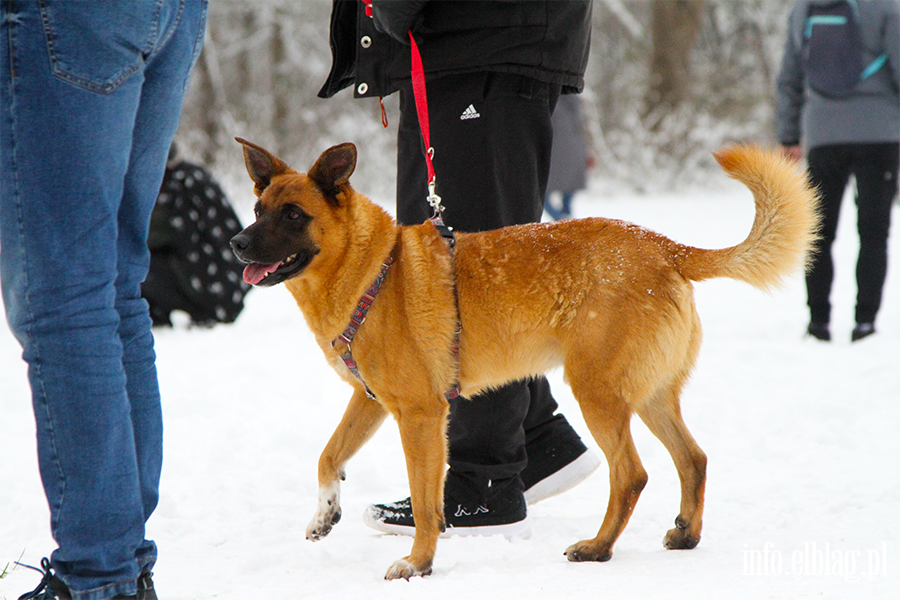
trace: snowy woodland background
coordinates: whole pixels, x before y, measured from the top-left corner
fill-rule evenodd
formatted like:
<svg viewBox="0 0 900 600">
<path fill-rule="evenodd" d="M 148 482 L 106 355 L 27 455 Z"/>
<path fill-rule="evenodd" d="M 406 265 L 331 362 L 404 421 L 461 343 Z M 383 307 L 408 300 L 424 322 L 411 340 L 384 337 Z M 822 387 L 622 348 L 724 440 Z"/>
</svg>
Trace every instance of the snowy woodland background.
<svg viewBox="0 0 900 600">
<path fill-rule="evenodd" d="M 284 286 L 252 291 L 237 322 L 203 330 L 178 319 L 174 328 L 154 331 L 166 431 L 160 505 L 147 526 L 161 550 L 154 578 L 162 600 L 258 599 L 475 600 L 594 598 L 606 600 L 896 600 L 900 595 L 900 368 L 900 205 L 895 206 L 889 273 L 876 336 L 850 344 L 855 291 L 856 232 L 852 192 L 847 192 L 835 250 L 833 342 L 827 345 L 802 337 L 807 321 L 805 286 L 799 273 L 769 295 L 729 279 L 697 283 L 695 294 L 705 342 L 682 402 L 685 420 L 710 460 L 702 543 L 690 552 L 665 551 L 660 541 L 677 513 L 679 484 L 672 460 L 637 418 L 631 428 L 650 481 L 609 563 L 569 564 L 561 554 L 569 544 L 596 534 L 609 497 L 606 460 L 594 475 L 573 490 L 529 508 L 532 537 L 509 541 L 501 537 L 440 540 L 432 577 L 383 582 L 386 567 L 409 551 L 410 539 L 374 533 L 360 519 L 367 504 L 402 499 L 409 491 L 397 427 L 390 419 L 349 464 L 342 492 L 343 520 L 326 539 L 315 544 L 304 540 L 305 527 L 316 506 L 316 461 L 345 407 L 350 390 L 327 365 Z M 688 244 L 712 249 L 742 241 L 754 217 L 751 193 L 713 167 L 709 152 L 730 141 L 772 142 L 773 94 L 789 1 L 785 0 L 596 0 L 586 102 L 595 167 L 588 189 L 575 197 L 574 217 L 600 216 L 630 220 Z M 391 127 L 383 129 L 377 100 L 353 100 L 348 90 L 327 101 L 315 96 L 329 69 L 329 0 L 212 0 L 206 46 L 195 74 L 178 137 L 184 156 L 207 166 L 222 184 L 245 224 L 252 218 L 253 193 L 234 134 L 261 143 L 302 171 L 329 145 L 352 140 L 361 153 L 352 185 L 393 212 L 397 99 L 386 99 Z M 16 560 L 35 565 L 53 549 L 48 510 L 38 475 L 30 394 L 20 348 L 6 326 L 0 326 L 0 600 L 13 600 L 37 584 L 37 574 L 12 564 Z M 563 413 L 595 452 L 599 452 L 559 371 L 549 377 Z"/>
<path fill-rule="evenodd" d="M 773 141 L 773 84 L 778 68 L 790 2 L 783 0 L 594 0 L 592 48 L 584 97 L 591 146 L 597 163 L 593 176 L 605 185 L 644 189 L 665 189 L 701 181 L 715 167 L 709 152 L 731 140 Z M 393 199 L 397 110 L 396 94 L 385 99 L 390 124 L 386 131 L 381 124 L 380 108 L 377 99 L 354 100 L 349 89 L 326 101 L 316 96 L 331 67 L 328 33 L 331 0 L 215 0 L 211 3 L 207 39 L 195 73 L 178 138 L 185 155 L 212 168 L 228 190 L 244 185 L 240 154 L 232 138 L 237 135 L 262 145 L 298 168 L 308 168 L 327 146 L 353 140 L 359 148 L 358 176 L 374 184 L 368 195 L 389 200 Z"/>
</svg>

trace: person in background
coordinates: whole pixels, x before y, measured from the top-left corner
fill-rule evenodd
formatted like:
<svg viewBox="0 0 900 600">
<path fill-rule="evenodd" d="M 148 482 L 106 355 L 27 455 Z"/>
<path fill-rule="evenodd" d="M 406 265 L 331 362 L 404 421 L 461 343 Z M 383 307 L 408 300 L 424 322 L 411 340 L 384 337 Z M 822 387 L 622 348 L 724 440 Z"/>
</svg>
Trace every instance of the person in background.
<svg viewBox="0 0 900 600">
<path fill-rule="evenodd" d="M 571 218 L 571 208 L 572 200 L 576 192 L 585 189 L 588 169 L 592 166 L 592 160 L 588 155 L 584 129 L 584 121 L 581 97 L 577 95 L 561 95 L 552 117 L 553 140 L 549 178 L 544 208 L 554 221 Z M 559 193 L 560 201 L 558 208 L 553 202 L 555 194 Z"/>
<path fill-rule="evenodd" d="M 22 347 L 32 391 L 39 469 L 50 512 L 51 533 L 58 546 L 42 563 L 44 577 L 36 589 L 20 598 L 69 600 L 156 599 L 151 572 L 157 559 L 157 546 L 145 537 L 145 524 L 158 503 L 162 450 L 162 418 L 150 316 L 139 291 L 150 261 L 146 235 L 170 145 L 178 124 L 185 90 L 203 40 L 208 3 L 200 0 L 133 0 L 126 2 L 43 2 L 8 0 L 0 5 L 0 275 L 7 322 Z"/>
<path fill-rule="evenodd" d="M 141 288 L 143 297 L 147 300 L 154 326 L 171 326 L 171 311 L 180 310 L 189 314 L 193 325 L 202 326 L 233 322 L 242 310 L 244 298 L 251 286 L 242 280 L 242 265 L 230 249 L 228 241 L 242 229 L 238 218 L 220 187 L 206 169 L 179 158 L 174 143 L 170 150 L 162 185 L 151 219 L 148 241 L 151 257 L 149 272 Z"/>
<path fill-rule="evenodd" d="M 856 271 L 857 286 L 856 321 L 850 340 L 857 341 L 875 333 L 875 321 L 881 302 L 887 267 L 887 245 L 892 203 L 898 187 L 898 146 L 900 134 L 900 4 L 893 0 L 862 0 L 845 2 L 798 0 L 790 13 L 787 39 L 777 84 L 776 135 L 786 154 L 800 162 L 805 145 L 810 178 L 821 192 L 821 236 L 806 278 L 810 316 L 807 334 L 822 341 L 830 341 L 830 295 L 834 273 L 831 249 L 835 239 L 841 203 L 850 175 L 855 175 L 860 247 Z M 851 70 L 849 66 L 854 61 L 862 68 Z M 842 15 L 827 12 L 841 10 Z"/>
<path fill-rule="evenodd" d="M 442 219 L 449 226 L 469 233 L 540 220 L 546 191 L 552 139 L 551 115 L 560 95 L 581 92 L 589 48 L 591 1 L 448 2 L 419 0 L 407 2 L 335 0 L 331 21 L 332 70 L 319 95 L 326 98 L 351 85 L 356 97 L 380 97 L 399 91 L 397 218 L 403 224 L 420 224 L 433 216 L 428 202 L 425 151 L 410 80 L 410 30 L 416 36 L 424 64 L 437 191 L 446 209 Z M 445 486 L 445 517 L 449 532 L 519 535 L 528 530 L 527 505 L 576 486 L 600 464 L 558 409 L 545 378 L 517 382 L 472 398 L 451 400 L 449 430 L 449 466 Z M 409 498 L 398 502 L 369 506 L 365 523 L 379 530 L 413 535 L 414 525 Z"/>
</svg>

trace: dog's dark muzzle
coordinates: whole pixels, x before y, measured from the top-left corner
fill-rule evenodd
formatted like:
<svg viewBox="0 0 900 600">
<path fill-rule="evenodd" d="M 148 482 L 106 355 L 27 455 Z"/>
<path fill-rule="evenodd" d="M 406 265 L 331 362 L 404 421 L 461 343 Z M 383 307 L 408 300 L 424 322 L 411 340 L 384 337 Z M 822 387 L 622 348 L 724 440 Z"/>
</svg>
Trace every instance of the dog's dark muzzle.
<svg viewBox="0 0 900 600">
<path fill-rule="evenodd" d="M 233 237 L 230 241 L 230 245 L 236 257 L 244 263 L 253 262 L 246 259 L 245 254 L 251 243 L 251 238 L 243 231 Z"/>
</svg>

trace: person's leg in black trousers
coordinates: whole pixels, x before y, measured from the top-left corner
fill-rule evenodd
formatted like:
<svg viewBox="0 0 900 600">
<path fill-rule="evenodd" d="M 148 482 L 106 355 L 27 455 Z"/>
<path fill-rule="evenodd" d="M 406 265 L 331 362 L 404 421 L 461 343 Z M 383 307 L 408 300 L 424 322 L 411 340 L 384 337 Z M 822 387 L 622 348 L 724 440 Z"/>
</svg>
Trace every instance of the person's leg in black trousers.
<svg viewBox="0 0 900 600">
<path fill-rule="evenodd" d="M 429 117 L 438 195 L 445 209 L 443 220 L 449 226 L 460 231 L 480 231 L 540 220 L 549 167 L 552 132 L 550 117 L 560 90 L 556 87 L 513 74 L 479 73 L 444 77 L 428 81 Z M 445 494 L 449 505 L 456 486 L 486 498 L 499 493 L 521 497 L 530 454 L 537 456 L 566 449 L 577 457 L 587 449 L 562 415 L 556 415 L 557 405 L 544 378 L 529 381 L 519 381 L 470 399 L 460 399 L 452 403 L 449 433 L 451 467 Z M 418 224 L 432 217 L 432 210 L 426 201 L 427 187 L 424 148 L 411 90 L 402 90 L 398 145 L 397 216 L 402 224 Z M 527 479 L 530 486 L 541 475 L 532 473 Z"/>
<path fill-rule="evenodd" d="M 858 230 L 860 241 L 860 248 L 856 271 L 858 292 L 855 316 L 858 330 L 867 324 L 873 325 L 880 306 L 887 267 L 887 245 L 891 216 L 892 202 L 897 191 L 898 153 L 899 144 L 894 143 L 857 145 L 854 157 L 854 170 L 857 181 Z M 859 331 L 853 336 L 859 339 L 859 333 L 866 335 L 875 330 L 864 327 L 865 331 Z"/>
<path fill-rule="evenodd" d="M 819 241 L 817 241 L 810 268 L 806 275 L 806 281 L 811 320 L 809 333 L 821 339 L 830 339 L 828 332 L 831 308 L 830 295 L 834 274 L 834 269 L 831 249 L 835 240 L 841 205 L 845 189 L 851 172 L 852 154 L 851 148 L 845 145 L 834 145 L 811 148 L 808 155 L 808 167 L 812 184 L 819 189 L 821 196 L 819 211 L 822 217 Z M 820 327 L 824 327 L 825 338 L 816 333 L 824 333 Z"/>
</svg>

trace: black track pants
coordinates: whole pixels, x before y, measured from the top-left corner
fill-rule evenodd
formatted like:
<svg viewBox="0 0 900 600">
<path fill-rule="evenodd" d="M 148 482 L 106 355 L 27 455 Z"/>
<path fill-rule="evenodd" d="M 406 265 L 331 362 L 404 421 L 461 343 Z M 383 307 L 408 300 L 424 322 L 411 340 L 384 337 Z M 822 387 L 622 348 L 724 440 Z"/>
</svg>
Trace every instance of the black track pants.
<svg viewBox="0 0 900 600">
<path fill-rule="evenodd" d="M 559 95 L 559 87 L 516 75 L 496 73 L 476 73 L 441 77 L 427 82 L 431 141 L 435 151 L 436 192 L 442 198 L 444 223 L 459 231 L 475 232 L 540 220 L 549 171 L 552 137 L 551 114 Z M 470 399 L 461 399 L 452 403 L 449 433 L 451 468 L 483 479 L 497 480 L 517 477 L 527 464 L 526 443 L 537 440 L 541 443 L 555 444 L 579 438 L 562 415 L 554 415 L 557 405 L 543 376 L 533 381 L 520 381 Z M 397 217 L 402 224 L 418 224 L 432 217 L 432 208 L 426 203 L 427 189 L 424 148 L 411 88 L 401 90 L 398 145 Z"/>
<path fill-rule="evenodd" d="M 893 198 L 897 194 L 898 154 L 898 143 L 879 143 L 875 144 L 847 144 L 816 147 L 811 149 L 808 156 L 809 168 L 812 183 L 820 188 L 822 195 L 820 211 L 823 219 L 820 240 L 806 279 L 811 321 L 826 324 L 830 317 L 830 294 L 834 273 L 831 248 L 836 236 L 839 214 L 843 195 L 851 174 L 855 175 L 857 186 L 856 199 L 860 248 L 856 270 L 857 286 L 856 323 L 873 322 L 880 307 L 887 266 L 887 244 Z"/>
</svg>

